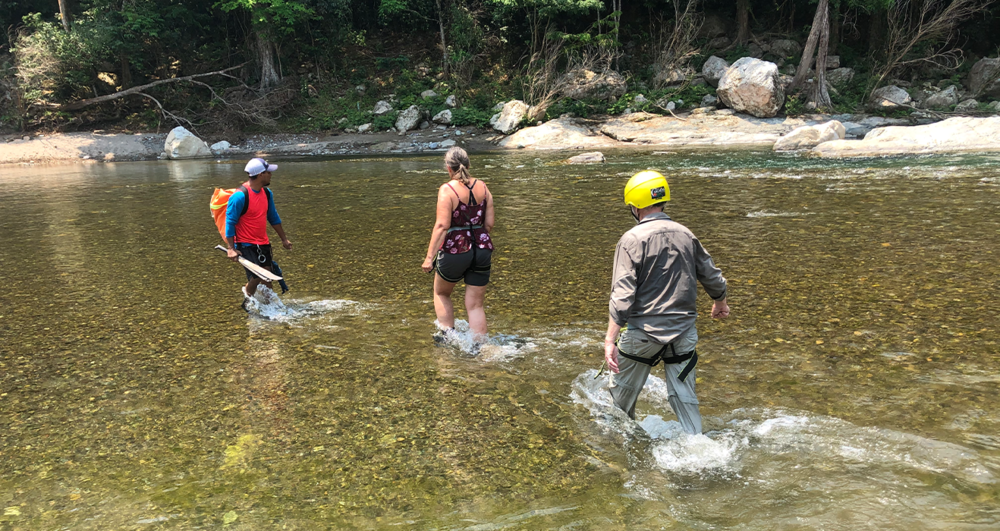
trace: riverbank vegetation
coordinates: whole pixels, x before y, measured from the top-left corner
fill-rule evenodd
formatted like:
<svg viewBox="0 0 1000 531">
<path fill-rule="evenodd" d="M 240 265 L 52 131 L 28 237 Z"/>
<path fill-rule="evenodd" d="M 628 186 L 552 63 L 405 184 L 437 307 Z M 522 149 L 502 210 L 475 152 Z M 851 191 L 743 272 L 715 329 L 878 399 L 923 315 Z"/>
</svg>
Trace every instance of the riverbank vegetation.
<svg viewBox="0 0 1000 531">
<path fill-rule="evenodd" d="M 700 73 L 713 54 L 730 62 L 747 55 L 774 62 L 790 80 L 785 112 L 796 113 L 817 109 L 849 113 L 863 108 L 873 90 L 891 83 L 913 91 L 968 90 L 968 72 L 977 59 L 997 56 L 1000 1 L 978 0 L 648 0 L 632 4 L 616 0 L 218 0 L 210 3 L 175 0 L 9 0 L 0 4 L 0 20 L 6 30 L 0 40 L 0 128 L 8 130 L 107 128 L 144 131 L 168 129 L 178 124 L 207 131 L 320 131 L 355 128 L 368 123 L 374 131 L 392 128 L 399 113 L 416 104 L 428 118 L 449 109 L 451 124 L 488 126 L 498 103 L 519 98 L 532 106 L 526 120 L 543 120 L 567 113 L 583 116 L 639 111 L 662 113 L 698 106 L 715 91 Z M 851 70 L 851 81 L 836 87 L 825 77 L 833 62 Z M 392 110 L 378 115 L 372 112 L 378 101 L 388 102 Z M 987 110 L 985 97 L 976 108 Z"/>
</svg>

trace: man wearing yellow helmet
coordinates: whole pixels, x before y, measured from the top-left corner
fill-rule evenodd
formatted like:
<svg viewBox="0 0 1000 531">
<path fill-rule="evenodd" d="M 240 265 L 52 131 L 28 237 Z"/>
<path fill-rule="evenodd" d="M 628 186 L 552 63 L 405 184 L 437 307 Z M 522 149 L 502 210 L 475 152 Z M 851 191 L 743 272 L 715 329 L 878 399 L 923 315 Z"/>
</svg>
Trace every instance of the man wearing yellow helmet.
<svg viewBox="0 0 1000 531">
<path fill-rule="evenodd" d="M 636 402 L 653 366 L 662 361 L 665 368 L 669 402 L 684 430 L 692 434 L 702 433 L 701 418 L 695 393 L 697 353 L 696 307 L 697 283 L 701 283 L 713 300 L 712 318 L 726 318 L 730 314 L 726 299 L 727 281 L 692 232 L 663 213 L 663 205 L 671 199 L 665 176 L 655 171 L 645 171 L 632 176 L 625 188 L 624 198 L 638 224 L 619 239 L 615 254 L 608 329 L 605 341 L 605 358 L 611 373 L 609 386 L 615 405 L 634 419 Z"/>
</svg>

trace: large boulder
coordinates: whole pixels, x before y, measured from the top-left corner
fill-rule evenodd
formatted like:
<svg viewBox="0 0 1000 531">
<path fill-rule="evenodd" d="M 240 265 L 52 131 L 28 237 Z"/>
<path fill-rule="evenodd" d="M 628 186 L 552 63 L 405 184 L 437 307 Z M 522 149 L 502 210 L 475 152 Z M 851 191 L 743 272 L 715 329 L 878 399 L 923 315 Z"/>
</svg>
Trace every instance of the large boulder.
<svg viewBox="0 0 1000 531">
<path fill-rule="evenodd" d="M 719 82 L 717 94 L 726 106 L 739 112 L 744 112 L 759 118 L 775 116 L 784 104 L 785 94 L 779 79 L 778 67 L 773 63 L 749 57 L 745 57 L 738 60 L 728 69 Z"/>
<path fill-rule="evenodd" d="M 952 85 L 946 89 L 932 94 L 924 98 L 922 102 L 922 107 L 929 109 L 949 109 L 954 105 L 958 103 L 958 91 L 956 86 Z"/>
<path fill-rule="evenodd" d="M 608 100 L 622 96 L 626 91 L 626 83 L 624 77 L 617 72 L 610 70 L 598 73 L 587 69 L 576 69 L 565 74 L 559 82 L 565 86 L 561 92 L 564 97 L 575 99 L 589 99 Z"/>
<path fill-rule="evenodd" d="M 974 96 L 981 96 L 1000 97 L 1000 58 L 983 58 L 975 63 L 969 73 L 967 81 L 969 88 Z"/>
<path fill-rule="evenodd" d="M 869 103 L 870 107 L 877 110 L 879 109 L 888 110 L 894 109 L 911 103 L 911 97 L 907 91 L 895 85 L 889 85 L 875 90 L 872 94 Z"/>
<path fill-rule="evenodd" d="M 400 136 L 404 135 L 407 131 L 413 130 L 418 128 L 423 117 L 423 114 L 419 107 L 415 105 L 411 105 L 410 107 L 399 114 L 395 123 L 395 128 Z"/>
<path fill-rule="evenodd" d="M 914 154 L 958 152 L 995 152 L 1000 150 L 1000 115 L 986 118 L 956 117 L 932 124 L 915 126 L 892 126 L 877 128 L 868 133 L 863 140 L 840 140 L 823 143 L 814 148 L 811 153 L 824 157 L 861 157 Z"/>
<path fill-rule="evenodd" d="M 726 60 L 716 56 L 712 56 L 704 63 L 702 70 L 702 74 L 705 80 L 713 87 L 718 87 L 719 82 L 722 77 L 730 65 Z"/>
<path fill-rule="evenodd" d="M 836 87 L 844 86 L 851 82 L 855 75 L 854 69 L 846 67 L 831 69 L 826 74 L 827 81 L 831 86 Z"/>
<path fill-rule="evenodd" d="M 773 151 L 789 151 L 813 148 L 822 143 L 846 138 L 846 133 L 845 126 L 838 121 L 835 120 L 821 124 L 797 128 L 781 138 L 773 147 Z"/>
<path fill-rule="evenodd" d="M 526 128 L 500 141 L 499 146 L 503 148 L 536 148 L 541 149 L 596 148 L 612 146 L 616 144 L 614 140 L 579 123 L 576 119 L 568 117 L 555 119 L 538 126 Z"/>
<path fill-rule="evenodd" d="M 977 111 L 979 106 L 979 102 L 974 99 L 967 99 L 957 104 L 955 108 L 955 112 L 963 113 L 967 113 Z"/>
<path fill-rule="evenodd" d="M 375 105 L 372 111 L 374 115 L 378 116 L 386 114 L 393 110 L 392 105 L 388 102 L 384 100 L 379 100 Z"/>
<path fill-rule="evenodd" d="M 170 131 L 165 141 L 164 150 L 169 158 L 173 160 L 204 157 L 211 157 L 212 153 L 208 144 L 183 127 L 179 126 Z"/>
<path fill-rule="evenodd" d="M 795 56 L 799 56 L 802 52 L 802 47 L 798 42 L 787 39 L 778 39 L 771 42 L 770 49 L 770 53 L 778 57 L 785 58 Z"/>
<path fill-rule="evenodd" d="M 509 134 L 515 131 L 528 113 L 529 107 L 526 103 L 520 100 L 513 100 L 505 103 L 494 125 L 494 129 L 504 134 Z"/>
</svg>

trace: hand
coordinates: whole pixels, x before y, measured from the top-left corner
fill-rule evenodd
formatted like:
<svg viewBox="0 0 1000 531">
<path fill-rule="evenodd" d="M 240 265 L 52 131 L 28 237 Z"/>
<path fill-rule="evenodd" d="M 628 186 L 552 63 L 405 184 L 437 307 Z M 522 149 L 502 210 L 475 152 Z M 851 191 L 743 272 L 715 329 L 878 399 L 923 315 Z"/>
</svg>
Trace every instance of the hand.
<svg viewBox="0 0 1000 531">
<path fill-rule="evenodd" d="M 430 273 L 434 270 L 433 263 L 433 259 L 431 258 L 426 258 L 421 267 L 424 272 L 426 273 Z"/>
<path fill-rule="evenodd" d="M 605 358 L 607 362 L 608 369 L 615 374 L 619 374 L 618 359 L 618 349 L 614 342 L 605 342 Z"/>
<path fill-rule="evenodd" d="M 240 253 L 233 248 L 228 248 L 227 251 L 227 257 L 231 260 L 235 262 L 237 261 L 239 256 L 240 256 Z"/>
<path fill-rule="evenodd" d="M 712 315 L 711 313 L 713 319 L 724 319 L 730 316 L 730 309 L 725 299 L 718 301 L 714 301 L 712 309 Z"/>
<path fill-rule="evenodd" d="M 285 239 L 281 241 L 283 246 L 286 250 L 291 250 L 292 248 L 292 244 L 289 240 Z"/>
</svg>

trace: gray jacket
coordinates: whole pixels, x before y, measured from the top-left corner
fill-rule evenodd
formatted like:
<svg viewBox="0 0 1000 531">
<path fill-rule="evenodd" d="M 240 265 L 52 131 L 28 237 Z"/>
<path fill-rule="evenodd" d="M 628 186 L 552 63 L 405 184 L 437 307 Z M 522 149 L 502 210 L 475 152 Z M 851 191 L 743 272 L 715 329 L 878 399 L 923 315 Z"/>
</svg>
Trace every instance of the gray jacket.
<svg viewBox="0 0 1000 531">
<path fill-rule="evenodd" d="M 622 326 L 641 329 L 659 343 L 668 344 L 696 323 L 697 282 L 700 282 L 713 300 L 726 298 L 727 283 L 720 269 L 716 267 L 711 257 L 691 231 L 662 213 L 655 213 L 648 216 L 622 236 L 616 248 L 614 263 L 612 288 L 609 307 L 611 320 Z"/>
</svg>

